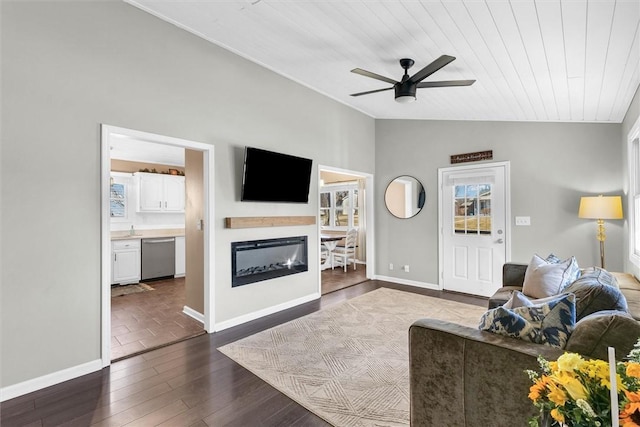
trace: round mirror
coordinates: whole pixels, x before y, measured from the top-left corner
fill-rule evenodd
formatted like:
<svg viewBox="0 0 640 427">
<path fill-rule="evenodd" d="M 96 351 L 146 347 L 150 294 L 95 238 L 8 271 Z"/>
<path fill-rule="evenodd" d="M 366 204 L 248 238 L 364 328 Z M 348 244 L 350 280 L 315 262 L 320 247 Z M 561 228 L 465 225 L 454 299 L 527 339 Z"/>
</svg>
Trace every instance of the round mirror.
<svg viewBox="0 0 640 427">
<path fill-rule="evenodd" d="M 387 208 L 391 214 L 398 218 L 404 219 L 413 217 L 420 212 L 424 205 L 426 196 L 424 188 L 420 181 L 411 176 L 404 175 L 396 178 L 389 183 L 385 192 L 385 203 Z"/>
</svg>

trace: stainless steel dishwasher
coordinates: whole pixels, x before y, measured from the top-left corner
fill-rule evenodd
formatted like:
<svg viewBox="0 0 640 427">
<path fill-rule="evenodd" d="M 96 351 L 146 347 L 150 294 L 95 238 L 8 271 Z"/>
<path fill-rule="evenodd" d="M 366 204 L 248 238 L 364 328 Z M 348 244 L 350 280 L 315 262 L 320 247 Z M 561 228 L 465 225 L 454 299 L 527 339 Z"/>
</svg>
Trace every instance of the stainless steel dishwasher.
<svg viewBox="0 0 640 427">
<path fill-rule="evenodd" d="M 141 280 L 155 279 L 165 277 L 172 277 L 175 273 L 175 240 L 172 236 L 171 238 L 148 238 L 142 239 L 141 258 Z"/>
</svg>

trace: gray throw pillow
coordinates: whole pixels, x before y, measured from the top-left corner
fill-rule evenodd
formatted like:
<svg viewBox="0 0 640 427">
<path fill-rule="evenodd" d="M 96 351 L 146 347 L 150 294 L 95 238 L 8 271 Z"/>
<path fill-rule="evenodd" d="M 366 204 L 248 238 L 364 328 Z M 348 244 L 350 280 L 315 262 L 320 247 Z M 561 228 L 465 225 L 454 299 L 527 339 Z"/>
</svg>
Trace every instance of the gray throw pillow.
<svg viewBox="0 0 640 427">
<path fill-rule="evenodd" d="M 613 310 L 627 312 L 628 308 L 626 299 L 622 293 L 617 287 L 610 285 L 611 279 L 616 280 L 609 273 L 599 268 L 598 270 L 586 271 L 577 279 L 562 291 L 572 293 L 576 295 L 576 317 L 578 321 L 588 315 L 604 310 Z"/>
<path fill-rule="evenodd" d="M 555 258 L 549 257 L 552 262 L 542 258 L 538 255 L 534 255 L 529 264 L 526 270 L 523 285 L 522 292 L 529 297 L 537 299 L 560 294 L 568 284 L 572 283 L 580 274 L 579 266 L 574 256 L 564 261 L 558 263 Z"/>
<path fill-rule="evenodd" d="M 608 360 L 608 346 L 616 349 L 616 358 L 620 360 L 628 354 L 640 336 L 640 323 L 633 319 L 628 313 L 619 311 L 601 311 L 585 317 L 576 323 L 575 327 L 566 345 L 565 350 L 571 352 L 575 352 L 587 357 L 596 358 L 604 360 Z"/>
</svg>

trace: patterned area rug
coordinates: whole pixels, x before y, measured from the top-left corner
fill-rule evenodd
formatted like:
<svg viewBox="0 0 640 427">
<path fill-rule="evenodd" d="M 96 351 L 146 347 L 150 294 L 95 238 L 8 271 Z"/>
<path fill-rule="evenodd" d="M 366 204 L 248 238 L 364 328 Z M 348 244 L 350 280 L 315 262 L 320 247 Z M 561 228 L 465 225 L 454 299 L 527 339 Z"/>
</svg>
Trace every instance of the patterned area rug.
<svg viewBox="0 0 640 427">
<path fill-rule="evenodd" d="M 450 321 L 476 328 L 485 308 L 381 287 L 374 291 L 221 347 L 220 351 L 306 408 L 335 426 L 409 426 L 409 413 L 408 327 L 416 320 L 427 317 Z"/>
<path fill-rule="evenodd" d="M 111 289 L 111 298 L 129 294 L 149 291 L 153 291 L 155 289 L 150 286 L 146 284 L 142 283 L 134 284 L 119 286 L 113 286 Z"/>
</svg>

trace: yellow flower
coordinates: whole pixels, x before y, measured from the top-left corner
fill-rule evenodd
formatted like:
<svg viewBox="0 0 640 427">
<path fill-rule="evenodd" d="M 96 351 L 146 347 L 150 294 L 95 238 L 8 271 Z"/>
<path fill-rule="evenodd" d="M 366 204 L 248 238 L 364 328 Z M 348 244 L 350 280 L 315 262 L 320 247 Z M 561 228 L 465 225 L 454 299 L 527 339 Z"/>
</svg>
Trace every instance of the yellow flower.
<svg viewBox="0 0 640 427">
<path fill-rule="evenodd" d="M 557 380 L 564 388 L 569 394 L 574 401 L 580 399 L 586 400 L 587 396 L 587 392 L 583 384 L 577 378 L 572 375 L 569 375 L 565 373 L 558 373 Z"/>
<path fill-rule="evenodd" d="M 634 362 L 629 362 L 626 367 L 626 373 L 628 376 L 633 377 L 640 378 L 640 363 Z"/>
<path fill-rule="evenodd" d="M 564 406 L 567 399 L 566 393 L 554 383 L 550 382 L 547 386 L 549 392 L 548 397 L 551 402 L 558 406 Z"/>
<path fill-rule="evenodd" d="M 550 413 L 551 417 L 559 423 L 564 423 L 565 421 L 564 415 L 560 413 L 558 409 L 556 408 L 555 408 L 550 411 Z"/>
<path fill-rule="evenodd" d="M 579 355 L 575 353 L 565 353 L 557 359 L 557 367 L 559 371 L 572 372 L 581 368 L 585 363 L 584 359 Z"/>
</svg>

